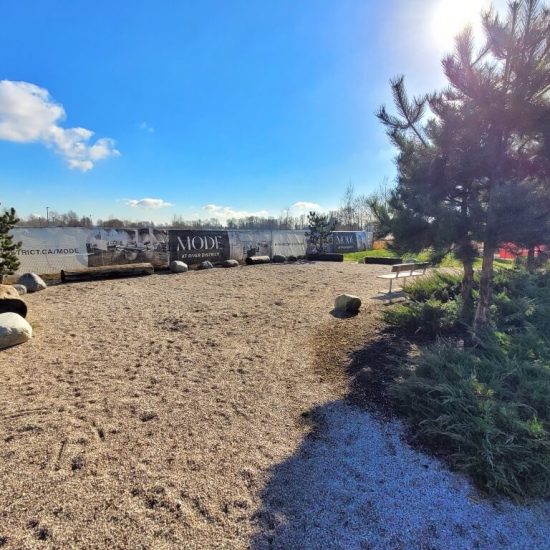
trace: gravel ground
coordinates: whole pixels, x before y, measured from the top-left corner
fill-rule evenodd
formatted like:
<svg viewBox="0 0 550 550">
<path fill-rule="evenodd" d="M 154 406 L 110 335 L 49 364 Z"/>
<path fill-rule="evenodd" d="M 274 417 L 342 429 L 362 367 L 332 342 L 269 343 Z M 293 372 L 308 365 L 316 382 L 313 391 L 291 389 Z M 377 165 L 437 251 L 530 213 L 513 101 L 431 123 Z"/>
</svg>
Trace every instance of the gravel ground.
<svg viewBox="0 0 550 550">
<path fill-rule="evenodd" d="M 370 299 L 384 283 L 374 278 L 388 267 L 351 264 L 271 265 L 56 286 L 27 298 L 36 337 L 28 343 L 0 353 L 0 545 L 9 548 L 401 548 L 545 548 L 550 540 L 549 505 L 526 507 L 482 501 L 463 478 L 447 472 L 439 462 L 415 451 L 402 442 L 400 423 L 378 421 L 366 412 L 346 404 L 345 355 L 375 334 L 380 301 Z M 340 320 L 329 313 L 336 295 L 345 291 L 359 294 L 365 303 L 359 316 Z"/>
</svg>

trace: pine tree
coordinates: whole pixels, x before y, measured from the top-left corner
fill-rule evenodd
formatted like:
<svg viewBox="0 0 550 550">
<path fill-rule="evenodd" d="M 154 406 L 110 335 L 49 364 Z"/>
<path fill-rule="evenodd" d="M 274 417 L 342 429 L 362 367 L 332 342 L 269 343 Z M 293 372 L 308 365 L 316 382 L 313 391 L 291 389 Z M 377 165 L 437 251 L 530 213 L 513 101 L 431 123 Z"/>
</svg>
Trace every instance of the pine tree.
<svg viewBox="0 0 550 550">
<path fill-rule="evenodd" d="M 504 228 L 509 215 L 499 204 L 511 188 L 520 185 L 535 174 L 549 144 L 544 145 L 544 121 L 548 121 L 550 80 L 550 12 L 537 0 L 522 0 L 509 3 L 508 13 L 504 21 L 491 10 L 482 17 L 487 43 L 481 53 L 475 53 L 471 33 L 464 34 L 459 41 L 455 54 L 445 59 L 443 63 L 447 77 L 463 108 L 475 113 L 480 122 L 476 142 L 480 156 L 485 159 L 485 173 L 477 180 L 479 187 L 476 201 L 485 217 L 482 237 L 483 247 L 483 261 L 480 282 L 480 292 L 475 318 L 475 329 L 481 331 L 488 325 L 490 312 L 494 255 L 502 241 Z M 528 215 L 527 208 L 532 202 L 526 195 L 517 206 L 523 209 L 524 217 Z"/>
<path fill-rule="evenodd" d="M 453 103 L 448 103 L 444 95 L 437 95 L 409 100 L 405 90 L 403 76 L 391 82 L 394 100 L 398 115 L 390 115 L 383 106 L 378 113 L 399 153 L 396 160 L 398 171 L 398 184 L 386 202 L 374 201 L 371 206 L 382 227 L 391 232 L 398 247 L 405 251 L 416 252 L 424 248 L 431 248 L 434 262 L 452 251 L 463 264 L 464 272 L 462 288 L 462 318 L 468 321 L 473 315 L 473 265 L 476 255 L 473 239 L 475 231 L 470 200 L 479 162 L 473 157 L 466 158 L 470 149 L 466 143 L 469 134 L 464 128 L 464 120 Z M 423 116 L 427 103 L 436 116 L 424 121 Z"/>
<path fill-rule="evenodd" d="M 473 35 L 468 29 L 458 37 L 454 54 L 444 59 L 443 64 L 450 88 L 426 97 L 409 101 L 405 92 L 402 78 L 392 82 L 392 88 L 398 116 L 389 115 L 384 107 L 377 113 L 398 149 L 398 184 L 390 202 L 392 209 L 392 230 L 397 241 L 418 246 L 429 243 L 437 249 L 451 245 L 464 264 L 463 298 L 468 299 L 468 287 L 473 277 L 474 242 L 479 241 L 484 245 L 479 298 L 473 324 L 479 333 L 489 324 L 494 256 L 500 244 L 509 241 L 535 240 L 544 236 L 548 211 L 540 206 L 538 232 L 535 223 L 521 223 L 529 218 L 537 198 L 548 193 L 547 178 L 550 155 L 550 10 L 541 7 L 539 0 L 521 0 L 510 3 L 506 19 L 502 20 L 491 10 L 483 16 L 486 43 L 480 52 L 475 52 Z M 432 117 L 424 121 L 426 105 L 430 107 Z"/>
<path fill-rule="evenodd" d="M 9 233 L 19 221 L 13 208 L 6 210 L 0 216 L 0 283 L 3 283 L 5 277 L 14 273 L 18 268 L 20 264 L 17 255 L 17 251 L 21 246 L 21 242 L 13 242 L 13 237 Z"/>
<path fill-rule="evenodd" d="M 308 214 L 308 230 L 306 234 L 309 244 L 315 246 L 320 253 L 326 252 L 329 237 L 334 230 L 337 224 L 337 221 L 327 215 L 319 214 L 313 211 Z"/>
</svg>

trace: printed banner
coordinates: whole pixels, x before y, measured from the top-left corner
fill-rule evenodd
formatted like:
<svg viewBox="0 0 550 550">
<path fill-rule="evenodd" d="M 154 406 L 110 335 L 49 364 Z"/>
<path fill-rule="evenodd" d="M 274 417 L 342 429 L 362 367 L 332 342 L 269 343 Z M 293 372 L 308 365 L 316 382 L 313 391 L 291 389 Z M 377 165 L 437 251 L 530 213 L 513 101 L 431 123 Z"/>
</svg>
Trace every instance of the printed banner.
<svg viewBox="0 0 550 550">
<path fill-rule="evenodd" d="M 44 274 L 58 272 L 62 269 L 80 269 L 88 266 L 88 257 L 86 249 L 88 230 L 84 228 L 14 228 L 11 232 L 16 242 L 21 242 L 22 246 L 18 253 L 20 264 L 17 274 L 32 272 Z"/>
<path fill-rule="evenodd" d="M 330 239 L 333 245 L 329 246 L 329 252 L 337 253 L 341 253 L 354 252 L 358 251 L 358 239 L 357 232 L 353 231 L 336 231 L 331 234 Z"/>
<path fill-rule="evenodd" d="M 30 272 L 41 274 L 59 273 L 63 269 L 79 269 L 89 267 L 148 262 L 158 268 L 167 267 L 170 260 L 181 260 L 191 265 L 207 260 L 217 263 L 230 258 L 243 262 L 247 257 L 260 255 L 271 257 L 276 254 L 287 256 L 302 256 L 314 249 L 307 241 L 306 231 L 250 230 L 170 230 L 150 228 L 133 229 L 85 228 L 15 228 L 12 233 L 16 241 L 22 242 L 22 247 L 18 254 L 21 265 L 17 273 Z M 328 241 L 327 252 L 352 252 L 369 249 L 372 245 L 372 232 L 349 232 L 333 232 Z"/>
<path fill-rule="evenodd" d="M 268 230 L 243 230 L 241 231 L 228 231 L 231 259 L 235 259 L 239 261 L 244 261 L 247 257 L 258 256 L 272 256 L 272 231 Z"/>
<path fill-rule="evenodd" d="M 273 231 L 272 244 L 272 255 L 279 254 L 286 256 L 293 256 L 297 257 L 306 255 L 306 231 Z"/>
<path fill-rule="evenodd" d="M 181 260 L 188 264 L 196 264 L 206 260 L 214 262 L 219 262 L 230 258 L 230 249 L 228 232 L 224 230 L 217 231 L 199 230 L 169 230 L 169 242 L 170 260 Z"/>
<path fill-rule="evenodd" d="M 164 267 L 168 265 L 168 231 L 153 228 L 125 229 L 97 228 L 88 230 L 86 245 L 88 256 L 88 267 L 148 262 L 157 267 Z"/>
</svg>

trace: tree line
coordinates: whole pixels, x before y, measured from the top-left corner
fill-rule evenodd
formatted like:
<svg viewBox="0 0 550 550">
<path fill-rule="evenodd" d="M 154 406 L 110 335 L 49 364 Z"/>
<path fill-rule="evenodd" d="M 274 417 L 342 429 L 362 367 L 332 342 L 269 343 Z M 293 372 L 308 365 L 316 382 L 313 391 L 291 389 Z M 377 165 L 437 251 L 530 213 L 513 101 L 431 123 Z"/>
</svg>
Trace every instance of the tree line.
<svg viewBox="0 0 550 550">
<path fill-rule="evenodd" d="M 66 213 L 59 213 L 55 211 L 50 211 L 48 217 L 34 215 L 19 218 L 17 227 L 106 227 L 113 228 L 136 227 L 150 227 L 184 229 L 217 229 L 224 228 L 228 229 L 267 230 L 304 230 L 309 227 L 308 214 L 292 215 L 290 207 L 282 211 L 278 217 L 270 217 L 250 216 L 228 219 L 223 221 L 214 217 L 203 219 L 187 220 L 179 215 L 174 215 L 170 223 L 157 223 L 147 220 L 126 219 L 112 216 L 106 218 L 93 221 L 91 216 L 82 216 L 71 210 Z M 333 220 L 336 230 L 372 230 L 372 226 L 375 220 L 370 205 L 372 195 L 356 194 L 354 186 L 349 184 L 346 188 L 338 208 L 325 213 L 329 219 Z"/>
</svg>

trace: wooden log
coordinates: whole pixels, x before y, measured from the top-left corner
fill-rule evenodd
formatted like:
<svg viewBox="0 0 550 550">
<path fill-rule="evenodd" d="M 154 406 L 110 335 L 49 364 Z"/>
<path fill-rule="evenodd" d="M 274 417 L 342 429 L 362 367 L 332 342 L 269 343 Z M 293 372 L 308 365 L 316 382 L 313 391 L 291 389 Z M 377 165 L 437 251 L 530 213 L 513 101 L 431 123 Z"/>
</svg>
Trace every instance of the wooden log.
<svg viewBox="0 0 550 550">
<path fill-rule="evenodd" d="M 393 265 L 398 264 L 403 262 L 402 258 L 386 257 L 365 257 L 362 263 L 368 264 L 389 265 Z"/>
<path fill-rule="evenodd" d="M 269 256 L 253 256 L 251 257 L 247 257 L 245 261 L 247 265 L 267 264 L 271 261 Z"/>
<path fill-rule="evenodd" d="M 74 271 L 64 270 L 61 271 L 61 280 L 64 282 L 73 282 L 115 278 L 120 278 L 136 276 L 150 275 L 154 273 L 154 268 L 152 264 L 148 263 L 141 263 L 137 264 L 129 264 L 115 265 L 92 267 Z"/>
<path fill-rule="evenodd" d="M 27 306 L 24 300 L 20 296 L 17 290 L 13 286 L 0 284 L 0 313 L 14 312 L 25 318 L 27 314 Z"/>
<path fill-rule="evenodd" d="M 307 255 L 307 260 L 312 261 L 322 261 L 339 262 L 343 262 L 343 254 L 333 253 L 316 253 Z"/>
<path fill-rule="evenodd" d="M 27 314 L 27 306 L 25 302 L 20 298 L 2 298 L 0 301 L 0 314 L 9 312 L 16 313 L 22 317 L 25 318 Z"/>
</svg>

